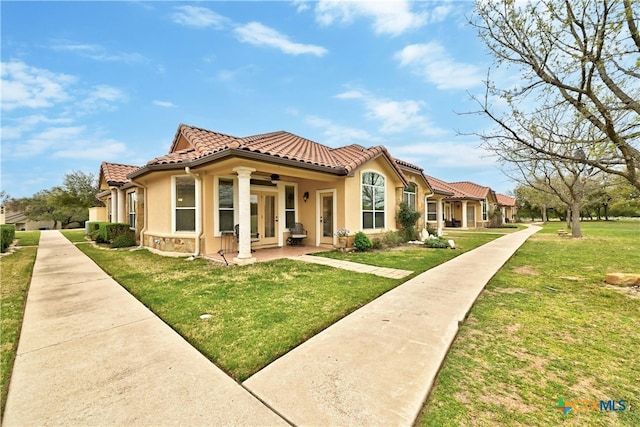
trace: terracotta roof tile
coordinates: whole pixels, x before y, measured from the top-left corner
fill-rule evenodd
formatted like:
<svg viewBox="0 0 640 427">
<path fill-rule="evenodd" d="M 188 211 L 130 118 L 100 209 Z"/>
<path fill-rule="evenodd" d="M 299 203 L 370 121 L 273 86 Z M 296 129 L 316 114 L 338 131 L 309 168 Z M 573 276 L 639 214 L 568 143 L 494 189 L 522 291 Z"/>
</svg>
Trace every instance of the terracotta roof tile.
<svg viewBox="0 0 640 427">
<path fill-rule="evenodd" d="M 139 166 L 129 165 L 114 163 L 102 162 L 100 170 L 99 182 L 103 177 L 106 183 L 110 185 L 119 186 L 125 184 L 129 182 L 127 175 L 135 170 L 139 169 Z"/>
<path fill-rule="evenodd" d="M 447 183 L 446 182 L 431 176 L 425 175 L 425 177 L 430 186 L 434 189 L 434 191 L 452 195 L 448 197 L 451 198 L 467 198 L 470 196 L 465 193 Z"/>
<path fill-rule="evenodd" d="M 517 200 L 518 199 L 503 194 L 497 193 L 496 192 L 497 201 L 499 205 L 504 206 L 516 206 Z"/>
<path fill-rule="evenodd" d="M 398 175 L 405 179 L 397 165 L 384 147 L 380 146 L 365 148 L 356 144 L 334 149 L 324 145 L 285 131 L 279 131 L 249 136 L 240 138 L 187 125 L 180 124 L 176 133 L 169 154 L 153 159 L 146 164 L 150 166 L 157 165 L 185 164 L 228 149 L 239 149 L 328 168 L 348 174 L 368 161 L 383 153 L 389 158 L 393 168 L 397 171 Z M 191 144 L 189 149 L 178 150 L 182 136 Z"/>
<path fill-rule="evenodd" d="M 457 189 L 461 192 L 473 198 L 482 199 L 486 198 L 491 193 L 491 189 L 488 187 L 479 185 L 472 182 L 466 181 L 461 182 L 457 182 L 449 183 L 450 186 Z"/>
</svg>

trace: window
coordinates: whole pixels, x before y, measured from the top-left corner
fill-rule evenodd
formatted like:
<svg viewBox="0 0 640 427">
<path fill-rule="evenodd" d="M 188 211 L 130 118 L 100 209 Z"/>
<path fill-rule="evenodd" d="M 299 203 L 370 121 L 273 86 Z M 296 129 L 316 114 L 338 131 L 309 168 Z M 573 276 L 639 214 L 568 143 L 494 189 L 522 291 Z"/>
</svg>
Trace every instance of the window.
<svg viewBox="0 0 640 427">
<path fill-rule="evenodd" d="M 416 209 L 416 201 L 417 185 L 414 183 L 410 183 L 404 190 L 403 197 L 403 201 L 407 204 L 408 208 L 415 211 Z"/>
<path fill-rule="evenodd" d="M 427 204 L 427 221 L 437 221 L 437 202 L 433 201 L 428 201 Z"/>
<path fill-rule="evenodd" d="M 180 176 L 174 178 L 174 196 L 175 218 L 175 231 L 183 231 L 194 232 L 195 230 L 196 203 L 195 190 L 195 179 L 191 177 Z"/>
<path fill-rule="evenodd" d="M 137 196 L 135 192 L 129 192 L 128 194 L 127 192 L 128 200 L 129 220 L 129 224 L 131 228 L 135 228 L 136 226 L 136 208 Z"/>
<path fill-rule="evenodd" d="M 219 231 L 234 231 L 234 188 L 232 179 L 224 179 L 220 178 L 218 182 L 218 225 Z"/>
<path fill-rule="evenodd" d="M 366 172 L 362 174 L 362 223 L 364 229 L 385 228 L 385 178 L 380 174 L 373 172 Z"/>
<path fill-rule="evenodd" d="M 106 203 L 108 215 L 108 222 L 113 222 L 112 219 L 112 200 L 110 197 L 108 200 L 107 198 L 107 203 Z"/>
<path fill-rule="evenodd" d="M 286 222 L 285 227 L 289 229 L 294 227 L 295 225 L 296 210 L 295 209 L 295 187 L 287 185 L 285 188 L 285 218 Z"/>
<path fill-rule="evenodd" d="M 482 208 L 482 219 L 483 221 L 487 221 L 487 204 L 486 200 L 484 200 L 481 202 Z"/>
</svg>

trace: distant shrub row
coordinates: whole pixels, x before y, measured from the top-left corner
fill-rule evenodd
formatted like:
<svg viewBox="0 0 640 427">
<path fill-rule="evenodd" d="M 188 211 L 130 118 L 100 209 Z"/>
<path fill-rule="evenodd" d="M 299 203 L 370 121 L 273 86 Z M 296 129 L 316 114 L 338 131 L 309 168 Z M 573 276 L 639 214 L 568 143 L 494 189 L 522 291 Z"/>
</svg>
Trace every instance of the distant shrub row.
<svg viewBox="0 0 640 427">
<path fill-rule="evenodd" d="M 97 243 L 102 243 L 109 244 L 113 248 L 136 246 L 135 234 L 130 228 L 130 224 L 124 223 L 94 222 L 90 222 L 88 225 L 88 229 L 89 237 Z"/>
<path fill-rule="evenodd" d="M 11 224 L 0 225 L 0 234 L 1 232 L 0 241 L 0 248 L 1 252 L 5 252 L 6 250 L 12 243 L 15 238 L 15 225 Z"/>
</svg>

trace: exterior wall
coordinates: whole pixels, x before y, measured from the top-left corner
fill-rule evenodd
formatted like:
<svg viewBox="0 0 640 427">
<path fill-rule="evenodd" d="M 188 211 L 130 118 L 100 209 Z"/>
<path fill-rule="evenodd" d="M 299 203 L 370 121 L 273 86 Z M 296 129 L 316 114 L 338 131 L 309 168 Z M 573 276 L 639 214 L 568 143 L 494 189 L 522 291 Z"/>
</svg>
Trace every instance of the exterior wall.
<svg viewBox="0 0 640 427">
<path fill-rule="evenodd" d="M 91 207 L 93 208 L 89 208 L 89 221 L 92 222 L 106 222 L 108 217 L 107 212 L 107 208 L 105 207 Z"/>
</svg>

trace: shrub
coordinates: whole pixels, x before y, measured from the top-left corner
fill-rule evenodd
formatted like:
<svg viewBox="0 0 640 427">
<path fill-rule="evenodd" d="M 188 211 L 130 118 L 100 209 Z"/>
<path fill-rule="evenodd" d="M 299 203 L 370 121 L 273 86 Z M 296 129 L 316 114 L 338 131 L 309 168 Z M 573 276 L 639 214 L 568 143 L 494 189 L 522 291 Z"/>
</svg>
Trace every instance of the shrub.
<svg viewBox="0 0 640 427">
<path fill-rule="evenodd" d="M 12 243 L 15 238 L 15 225 L 11 224 L 0 225 L 0 251 L 5 252 L 6 250 Z"/>
<path fill-rule="evenodd" d="M 428 239 L 424 242 L 425 246 L 426 246 L 430 248 L 449 248 L 449 244 L 448 241 L 440 237 L 433 239 Z"/>
<path fill-rule="evenodd" d="M 100 242 L 98 241 L 100 230 L 100 226 L 103 224 L 107 224 L 107 222 L 89 222 L 88 225 L 88 233 L 90 238 L 98 243 L 107 243 L 105 242 Z"/>
<path fill-rule="evenodd" d="M 401 223 L 402 227 L 402 232 L 404 241 L 417 240 L 419 236 L 415 226 L 417 222 L 421 215 L 420 213 L 412 209 L 411 210 L 405 201 L 400 204 L 400 209 L 397 215 L 397 220 Z"/>
<path fill-rule="evenodd" d="M 117 235 L 113 240 L 111 244 L 111 248 L 119 248 L 135 246 L 136 244 L 135 233 L 131 230 L 127 230 L 127 232 Z"/>
<path fill-rule="evenodd" d="M 383 239 L 383 243 L 387 246 L 398 246 L 404 243 L 405 243 L 404 236 L 398 231 L 389 231 L 384 234 Z"/>
<path fill-rule="evenodd" d="M 114 239 L 121 235 L 130 233 L 130 225 L 126 223 L 106 223 L 102 222 L 104 223 L 99 223 L 97 232 L 91 232 L 90 237 L 98 243 L 109 243 L 114 241 Z"/>
<path fill-rule="evenodd" d="M 354 239 L 354 244 L 355 248 L 359 251 L 365 251 L 371 248 L 372 247 L 372 243 L 368 236 L 364 233 L 360 231 L 360 232 L 356 233 Z"/>
<path fill-rule="evenodd" d="M 426 229 L 429 235 L 433 235 L 436 236 L 437 234 L 437 229 L 431 224 L 427 223 L 426 225 Z"/>
<path fill-rule="evenodd" d="M 377 237 L 372 239 L 372 249 L 381 249 L 383 248 L 383 244 L 381 239 Z"/>
</svg>

